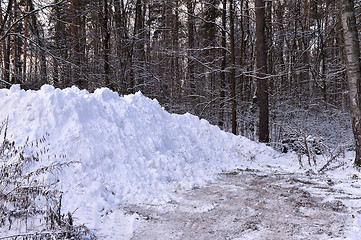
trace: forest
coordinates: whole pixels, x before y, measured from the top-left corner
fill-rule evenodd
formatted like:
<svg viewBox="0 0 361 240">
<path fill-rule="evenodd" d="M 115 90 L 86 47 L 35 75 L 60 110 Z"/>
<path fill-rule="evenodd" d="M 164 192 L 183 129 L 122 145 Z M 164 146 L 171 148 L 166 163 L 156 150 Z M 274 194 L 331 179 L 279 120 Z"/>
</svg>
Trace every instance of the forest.
<svg viewBox="0 0 361 240">
<path fill-rule="evenodd" d="M 361 234 L 361 59 L 360 54 L 361 0 L 0 0 L 0 240 L 15 239 L 269 239 L 358 239 Z"/>
<path fill-rule="evenodd" d="M 349 111 L 349 104 L 343 32 L 339 2 L 354 2 L 354 11 L 359 29 L 360 1 L 308 0 L 276 0 L 270 1 L 246 0 L 25 0 L 1 0 L 0 31 L 1 50 L 0 65 L 1 87 L 8 88 L 13 84 L 20 84 L 23 89 L 38 89 L 45 84 L 50 84 L 58 88 L 65 88 L 75 85 L 90 92 L 104 86 L 123 95 L 140 91 L 148 97 L 155 98 L 169 111 L 175 113 L 189 112 L 207 120 L 225 130 L 263 142 L 272 142 L 277 148 L 282 141 L 296 137 L 324 139 L 331 146 L 341 143 L 346 146 L 353 142 Z"/>
</svg>

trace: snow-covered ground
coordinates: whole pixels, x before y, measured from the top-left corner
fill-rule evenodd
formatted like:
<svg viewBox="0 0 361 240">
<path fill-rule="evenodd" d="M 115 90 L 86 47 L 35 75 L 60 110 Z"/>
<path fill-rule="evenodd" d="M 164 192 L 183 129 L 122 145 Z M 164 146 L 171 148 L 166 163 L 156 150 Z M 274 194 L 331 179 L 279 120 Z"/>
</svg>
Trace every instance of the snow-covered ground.
<svg viewBox="0 0 361 240">
<path fill-rule="evenodd" d="M 72 213 L 77 223 L 83 223 L 105 239 L 129 239 L 146 224 L 140 215 L 131 210 L 131 205 L 135 209 L 140 206 L 157 207 L 157 209 L 169 209 L 169 204 L 181 201 L 180 192 L 194 191 L 217 181 L 218 174 L 225 172 L 254 170 L 270 176 L 276 173 L 298 174 L 308 176 L 304 173 L 317 172 L 327 160 L 320 158 L 317 166 L 309 167 L 303 159 L 305 168 L 299 169 L 299 160 L 295 154 L 281 154 L 263 144 L 253 142 L 245 138 L 221 131 L 218 127 L 210 125 L 208 122 L 190 114 L 180 115 L 167 113 L 156 100 L 151 100 L 139 93 L 122 97 L 106 88 L 99 89 L 92 93 L 74 87 L 61 90 L 45 84 L 39 91 L 23 91 L 16 85 L 8 89 L 0 89 L 0 120 L 9 118 L 9 132 L 18 145 L 23 143 L 27 137 L 33 140 L 39 139 L 45 136 L 50 149 L 49 156 L 64 154 L 65 158 L 43 158 L 39 164 L 48 164 L 52 161 L 78 161 L 54 176 L 60 180 L 59 185 L 64 193 L 61 211 Z M 330 194 L 316 192 L 318 188 L 307 188 L 307 183 L 300 186 L 312 195 L 322 195 L 322 201 L 329 202 L 340 199 L 346 206 L 349 219 L 341 234 L 348 239 L 358 239 L 361 234 L 361 203 L 360 172 L 352 167 L 352 153 L 348 153 L 332 164 L 344 162 L 344 166 L 328 171 L 322 175 L 312 174 L 312 179 L 332 186 L 334 193 Z M 12 233 L 4 230 L 0 232 L 0 237 L 4 237 Z M 247 238 L 244 234 L 244 239 L 252 239 L 252 232 L 247 232 Z M 211 201 L 206 208 L 213 208 Z M 261 236 L 259 228 L 256 236 Z M 160 236 L 154 239 L 166 239 Z M 242 239 L 243 232 L 237 239 Z"/>
</svg>

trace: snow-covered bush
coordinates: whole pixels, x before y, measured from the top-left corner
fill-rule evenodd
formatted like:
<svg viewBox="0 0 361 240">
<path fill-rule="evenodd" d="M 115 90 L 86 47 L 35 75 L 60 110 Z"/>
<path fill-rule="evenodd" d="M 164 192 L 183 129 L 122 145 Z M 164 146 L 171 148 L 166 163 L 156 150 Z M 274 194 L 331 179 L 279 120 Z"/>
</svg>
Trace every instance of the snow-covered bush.
<svg viewBox="0 0 361 240">
<path fill-rule="evenodd" d="M 292 151 L 303 155 L 308 153 L 309 151 L 313 155 L 321 155 L 324 151 L 323 139 L 319 137 L 314 137 L 310 135 L 306 136 L 298 136 L 294 134 L 293 134 L 288 137 L 284 138 L 282 141 L 282 152 L 285 152 Z"/>
<path fill-rule="evenodd" d="M 345 163 L 339 160 L 345 157 L 345 151 L 349 147 L 346 145 L 341 145 L 334 147 L 327 145 L 324 141 L 322 137 L 315 137 L 311 135 L 304 133 L 301 131 L 295 131 L 285 130 L 285 128 L 282 128 L 285 133 L 280 141 L 280 144 L 274 144 L 274 147 L 278 150 L 284 153 L 290 152 L 294 152 L 298 155 L 300 167 L 304 165 L 302 161 L 302 157 L 305 156 L 307 157 L 307 161 L 309 166 L 323 166 L 317 170 L 320 172 L 323 172 L 337 168 L 342 167 Z"/>
<path fill-rule="evenodd" d="M 50 182 L 51 175 L 74 162 L 57 163 L 55 162 L 45 166 L 40 164 L 40 160 L 48 153 L 48 147 L 46 144 L 46 136 L 31 143 L 28 138 L 23 145 L 17 146 L 14 141 L 9 141 L 7 134 L 8 122 L 7 120 L 0 123 L 0 134 L 2 142 L 0 142 L 0 229 L 6 229 L 7 233 L 0 236 L 0 239 L 83 239 L 86 237 L 89 239 L 94 239 L 89 230 L 83 226 L 74 226 L 71 213 L 65 214 L 61 213 L 61 203 L 62 194 L 58 189 L 56 180 Z"/>
</svg>

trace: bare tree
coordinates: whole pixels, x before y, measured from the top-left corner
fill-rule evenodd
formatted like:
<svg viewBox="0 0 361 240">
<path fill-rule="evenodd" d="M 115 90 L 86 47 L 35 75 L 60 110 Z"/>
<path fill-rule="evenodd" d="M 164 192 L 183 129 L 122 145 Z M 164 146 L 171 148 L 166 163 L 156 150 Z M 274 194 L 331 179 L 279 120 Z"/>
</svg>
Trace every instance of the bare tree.
<svg viewBox="0 0 361 240">
<path fill-rule="evenodd" d="M 105 85 L 122 94 L 128 94 L 140 90 L 148 97 L 155 98 L 168 110 L 180 113 L 189 112 L 218 125 L 223 129 L 255 139 L 257 129 L 260 142 L 267 142 L 275 133 L 275 127 L 268 122 L 280 120 L 279 116 L 290 110 L 300 107 L 316 106 L 309 103 L 326 103 L 318 106 L 319 110 L 327 106 L 344 109 L 348 107 L 343 55 L 343 39 L 336 1 L 324 0 L 300 0 L 278 1 L 252 0 L 97 0 L 51 0 L 52 4 L 31 0 L 11 0 L 0 2 L 2 11 L 0 16 L 1 68 L 1 79 L 4 86 L 10 85 L 15 78 L 21 83 L 26 82 L 28 88 L 38 88 L 45 83 L 51 83 L 58 87 L 67 87 L 75 84 L 90 91 Z M 260 113 L 258 122 L 253 100 L 256 89 Z M 252 83 L 256 79 L 258 87 Z M 259 121 L 259 129 L 254 127 Z M 51 11 L 41 10 L 50 7 Z"/>
<path fill-rule="evenodd" d="M 231 89 L 232 109 L 232 133 L 235 134 L 237 133 L 237 112 L 236 91 L 236 87 L 235 58 L 235 43 L 234 22 L 234 5 L 233 0 L 229 0 L 230 22 L 230 36 L 231 66 Z"/>
<path fill-rule="evenodd" d="M 110 61 L 109 57 L 110 53 L 110 31 L 108 26 L 109 24 L 109 11 L 108 0 L 103 0 L 103 12 L 102 10 L 103 16 L 102 22 L 103 40 L 102 38 L 103 46 L 103 51 L 104 71 L 104 82 L 105 86 L 110 87 L 108 88 L 114 89 L 114 87 L 110 82 L 110 66 L 109 61 Z"/>
<path fill-rule="evenodd" d="M 71 24 L 72 30 L 72 56 L 73 60 L 72 69 L 72 76 L 71 83 L 76 85 L 81 88 L 87 88 L 87 84 L 83 72 L 83 65 L 85 61 L 84 54 L 85 56 L 84 50 L 85 50 L 84 46 L 85 30 L 84 14 L 84 10 L 86 6 L 86 0 L 71 0 L 70 6 L 71 10 L 72 18 Z M 103 2 L 106 3 L 107 1 Z"/>
<path fill-rule="evenodd" d="M 222 3 L 222 41 L 221 39 L 222 55 L 221 69 L 220 78 L 220 106 L 219 113 L 220 111 L 218 125 L 222 128 L 224 124 L 224 107 L 225 97 L 226 77 L 226 65 L 227 57 L 226 40 L 227 21 L 226 23 L 227 5 L 227 0 L 223 0 Z"/>
<path fill-rule="evenodd" d="M 355 12 L 353 0 L 339 0 L 340 7 L 341 11 L 341 16 L 343 31 L 346 62 L 346 67 L 348 84 L 350 104 L 350 112 L 355 143 L 355 148 L 356 152 L 355 163 L 356 166 L 361 166 L 361 95 L 361 80 L 360 57 L 360 50 L 357 26 L 356 23 Z"/>
<path fill-rule="evenodd" d="M 5 83 L 10 84 L 10 36 L 8 35 L 2 37 L 1 41 L 2 47 L 2 53 L 3 73 L 3 78 L 5 82 Z M 12 11 L 13 1 L 11 0 L 8 3 L 5 14 L 3 17 L 3 12 L 1 12 L 0 19 L 1 28 L 0 29 L 0 35 L 4 35 L 4 30 L 10 26 L 10 21 L 8 21 L 9 17 L 10 16 Z"/>
<path fill-rule="evenodd" d="M 265 4 L 264 0 L 255 0 L 256 16 L 256 39 L 257 59 L 256 63 L 257 69 L 257 98 L 259 109 L 259 142 L 269 142 L 269 114 L 268 93 L 267 70 L 267 58 L 266 49 L 265 26 Z"/>
</svg>

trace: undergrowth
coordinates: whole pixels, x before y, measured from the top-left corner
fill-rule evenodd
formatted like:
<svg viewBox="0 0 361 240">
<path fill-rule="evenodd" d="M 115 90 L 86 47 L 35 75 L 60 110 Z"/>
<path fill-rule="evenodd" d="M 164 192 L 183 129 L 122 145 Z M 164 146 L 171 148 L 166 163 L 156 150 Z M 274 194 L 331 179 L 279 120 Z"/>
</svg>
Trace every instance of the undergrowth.
<svg viewBox="0 0 361 240">
<path fill-rule="evenodd" d="M 62 214 L 62 193 L 58 188 L 58 182 L 53 174 L 60 171 L 64 168 L 76 162 L 54 162 L 47 165 L 42 165 L 40 160 L 46 157 L 51 158 L 49 154 L 49 145 L 46 144 L 46 136 L 38 140 L 32 141 L 28 138 L 23 145 L 17 146 L 14 141 L 8 140 L 8 119 L 0 124 L 0 134 L 2 142 L 0 144 L 0 232 L 7 232 L 0 235 L 0 240 L 4 239 L 8 240 L 13 239 L 41 240 L 50 239 L 95 239 L 95 235 L 83 225 L 79 226 L 75 225 L 71 213 Z"/>
<path fill-rule="evenodd" d="M 306 157 L 307 165 L 310 167 L 315 167 L 319 173 L 321 173 L 338 168 L 342 167 L 347 163 L 343 160 L 345 157 L 345 152 L 351 147 L 347 144 L 334 146 L 330 146 L 326 143 L 322 137 L 315 137 L 302 130 L 287 129 L 279 124 L 279 131 L 278 142 L 274 142 L 270 145 L 277 150 L 286 153 L 290 151 L 296 153 L 298 157 L 300 168 L 304 167 L 303 158 Z"/>
</svg>

